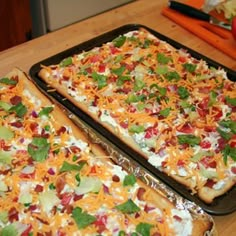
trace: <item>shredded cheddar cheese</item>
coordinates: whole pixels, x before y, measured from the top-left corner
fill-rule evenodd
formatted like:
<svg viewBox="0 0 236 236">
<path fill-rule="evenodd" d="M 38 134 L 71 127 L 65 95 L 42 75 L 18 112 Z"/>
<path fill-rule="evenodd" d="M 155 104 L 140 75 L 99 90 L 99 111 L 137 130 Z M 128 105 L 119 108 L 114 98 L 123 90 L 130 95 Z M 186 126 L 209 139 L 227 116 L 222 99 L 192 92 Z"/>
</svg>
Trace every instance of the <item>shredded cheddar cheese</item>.
<svg viewBox="0 0 236 236">
<path fill-rule="evenodd" d="M 62 89 L 72 101 L 79 106 L 87 107 L 90 114 L 96 117 L 99 122 L 108 124 L 119 137 L 128 137 L 134 144 L 136 149 L 142 152 L 151 164 L 171 175 L 181 176 L 185 179 L 190 179 L 196 186 L 189 186 L 195 193 L 201 188 L 206 187 L 213 191 L 219 181 L 232 181 L 232 187 L 236 181 L 236 175 L 230 170 L 235 163 L 235 142 L 231 141 L 235 133 L 235 105 L 236 101 L 235 84 L 227 79 L 226 72 L 219 68 L 212 68 L 202 59 L 198 60 L 194 58 L 187 52 L 181 49 L 176 49 L 169 44 L 160 40 L 144 29 L 139 29 L 119 36 L 115 39 L 100 46 L 73 56 L 72 62 L 67 65 L 62 64 L 41 67 L 46 70 L 42 78 L 53 87 Z M 196 162 L 190 161 L 197 152 L 213 151 L 210 162 L 203 155 Z M 206 180 L 213 181 L 216 185 L 209 187 Z M 223 183 L 222 185 L 222 195 L 225 191 Z M 211 201 L 216 197 L 213 193 Z"/>
</svg>

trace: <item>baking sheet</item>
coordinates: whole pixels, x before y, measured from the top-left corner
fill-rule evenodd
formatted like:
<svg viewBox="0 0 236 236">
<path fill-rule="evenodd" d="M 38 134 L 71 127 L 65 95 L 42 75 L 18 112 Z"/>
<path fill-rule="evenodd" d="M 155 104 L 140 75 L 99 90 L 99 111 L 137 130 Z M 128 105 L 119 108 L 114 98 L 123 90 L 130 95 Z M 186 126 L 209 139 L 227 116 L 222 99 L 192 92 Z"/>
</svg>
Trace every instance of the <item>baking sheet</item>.
<svg viewBox="0 0 236 236">
<path fill-rule="evenodd" d="M 87 123 L 83 121 L 60 103 L 59 103 L 52 98 L 54 103 L 57 103 L 68 117 L 81 129 L 85 132 L 90 141 L 91 142 L 102 146 L 109 155 L 109 156 L 114 163 L 120 166 L 129 173 L 132 173 L 144 183 L 153 189 L 161 195 L 167 198 L 171 202 L 172 202 L 177 209 L 183 209 L 188 210 L 194 220 L 200 220 L 207 221 L 211 223 L 211 228 L 204 233 L 205 236 L 214 236 L 218 235 L 213 218 L 208 214 L 199 206 L 193 202 L 186 199 L 182 197 L 172 189 L 164 183 L 156 178 L 146 169 L 121 150 L 103 136 L 90 127 Z"/>
<path fill-rule="evenodd" d="M 48 65 L 57 64 L 65 58 L 78 53 L 89 50 L 97 46 L 101 46 L 102 44 L 112 40 L 118 36 L 133 30 L 137 30 L 143 28 L 147 30 L 160 39 L 167 42 L 176 48 L 185 48 L 193 57 L 207 61 L 208 65 L 218 68 L 219 67 L 225 70 L 229 79 L 236 82 L 236 72 L 212 60 L 205 56 L 200 54 L 169 38 L 143 25 L 131 24 L 133 25 L 125 25 L 76 46 L 65 51 L 59 53 L 39 62 L 31 67 L 29 74 L 39 86 L 45 91 L 46 91 L 59 102 L 100 134 L 106 137 L 108 141 L 114 144 L 126 154 L 132 158 L 139 164 L 146 168 L 150 173 L 180 194 L 181 195 L 189 200 L 194 202 L 207 212 L 211 214 L 220 215 L 229 214 L 236 210 L 236 187 L 232 188 L 229 192 L 215 199 L 211 204 L 207 204 L 200 199 L 196 195 L 192 195 L 191 192 L 171 178 L 157 169 L 146 161 L 144 157 L 140 155 L 130 148 L 117 137 L 108 132 L 103 126 L 96 122 L 88 115 L 76 107 L 62 96 L 53 90 L 50 90 L 47 84 L 38 77 L 38 73 L 41 68 L 41 65 Z"/>
</svg>

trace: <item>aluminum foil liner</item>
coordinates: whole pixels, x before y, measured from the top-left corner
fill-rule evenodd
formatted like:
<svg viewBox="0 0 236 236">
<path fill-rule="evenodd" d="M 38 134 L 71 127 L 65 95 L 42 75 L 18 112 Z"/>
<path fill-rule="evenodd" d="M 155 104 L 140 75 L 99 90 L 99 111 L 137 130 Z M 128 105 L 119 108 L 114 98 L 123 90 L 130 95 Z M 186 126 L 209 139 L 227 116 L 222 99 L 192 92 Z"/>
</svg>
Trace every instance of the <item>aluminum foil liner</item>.
<svg viewBox="0 0 236 236">
<path fill-rule="evenodd" d="M 217 235 L 217 230 L 216 232 L 215 224 L 212 217 L 205 212 L 198 206 L 194 203 L 182 197 L 176 193 L 171 189 L 159 180 L 157 178 L 153 177 L 151 173 L 131 158 L 126 155 L 122 150 L 118 149 L 115 145 L 105 138 L 99 134 L 76 116 L 67 110 L 65 110 L 71 120 L 80 128 L 86 133 L 91 142 L 101 145 L 109 155 L 112 160 L 115 164 L 119 165 L 125 170 L 130 173 L 132 173 L 150 187 L 165 197 L 166 197 L 179 209 L 186 209 L 192 214 L 193 220 L 201 218 L 212 223 L 212 227 L 210 231 L 205 232 L 204 236 L 213 236 Z"/>
</svg>

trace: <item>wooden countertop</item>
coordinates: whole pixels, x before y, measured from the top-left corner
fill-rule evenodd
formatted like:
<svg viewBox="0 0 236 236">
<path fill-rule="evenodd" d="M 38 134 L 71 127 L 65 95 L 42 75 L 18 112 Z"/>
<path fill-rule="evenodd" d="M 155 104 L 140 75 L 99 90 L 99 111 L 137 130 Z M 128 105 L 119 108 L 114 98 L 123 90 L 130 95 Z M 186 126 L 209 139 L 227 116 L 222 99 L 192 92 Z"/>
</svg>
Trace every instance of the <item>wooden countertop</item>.
<svg viewBox="0 0 236 236">
<path fill-rule="evenodd" d="M 232 69 L 236 70 L 236 61 L 231 58 L 200 39 L 191 33 L 182 28 L 161 14 L 161 9 L 167 4 L 167 0 L 138 0 L 111 10 L 67 27 L 17 46 L 4 51 L 0 52 L 0 76 L 3 76 L 16 66 L 27 72 L 28 72 L 31 66 L 41 60 L 96 36 L 123 25 L 131 23 L 137 23 L 145 25 L 195 50 Z M 224 216 L 213 216 L 219 235 L 223 235 L 232 236 L 236 234 L 236 211 L 232 214 Z"/>
</svg>

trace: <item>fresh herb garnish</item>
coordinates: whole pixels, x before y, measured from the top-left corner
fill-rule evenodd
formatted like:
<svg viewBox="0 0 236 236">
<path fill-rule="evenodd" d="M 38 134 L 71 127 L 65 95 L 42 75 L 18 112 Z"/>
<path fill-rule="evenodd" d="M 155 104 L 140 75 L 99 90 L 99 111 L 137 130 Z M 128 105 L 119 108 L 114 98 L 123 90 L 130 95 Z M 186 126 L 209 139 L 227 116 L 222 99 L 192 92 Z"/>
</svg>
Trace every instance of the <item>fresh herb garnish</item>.
<svg viewBox="0 0 236 236">
<path fill-rule="evenodd" d="M 201 140 L 200 137 L 198 137 L 190 134 L 188 135 L 179 135 L 177 136 L 179 144 L 188 144 L 192 146 L 197 145 L 199 145 Z"/>
<path fill-rule="evenodd" d="M 168 64 L 168 62 L 172 61 L 172 58 L 167 56 L 163 53 L 158 53 L 157 55 L 157 59 L 158 63 L 163 64 Z"/>
<path fill-rule="evenodd" d="M 136 182 L 136 178 L 134 174 L 128 174 L 130 175 L 126 175 L 123 181 L 123 186 L 133 186 Z"/>
<path fill-rule="evenodd" d="M 104 75 L 99 74 L 95 72 L 92 73 L 92 77 L 96 82 L 97 80 L 98 85 L 98 89 L 102 89 L 103 87 L 107 86 L 107 77 Z"/>
<path fill-rule="evenodd" d="M 217 131 L 223 139 L 227 140 L 227 141 L 231 139 L 233 135 L 234 134 L 230 132 L 226 132 L 219 128 L 217 128 Z"/>
<path fill-rule="evenodd" d="M 234 106 L 236 106 L 236 98 L 232 98 L 228 96 L 227 95 L 225 99 L 227 104 Z"/>
<path fill-rule="evenodd" d="M 136 103 L 141 101 L 141 102 L 145 101 L 147 97 L 143 94 L 139 95 L 131 94 L 130 93 L 125 101 L 129 104 L 132 103 Z"/>
<path fill-rule="evenodd" d="M 183 99 L 187 99 L 189 97 L 189 93 L 187 89 L 188 88 L 186 88 L 182 86 L 180 86 L 179 88 L 178 86 L 177 92 L 180 98 Z"/>
<path fill-rule="evenodd" d="M 140 211 L 140 208 L 130 199 L 126 201 L 126 202 L 116 206 L 115 208 L 119 210 L 123 213 L 125 213 L 130 214 L 135 213 Z"/>
<path fill-rule="evenodd" d="M 28 146 L 28 152 L 32 158 L 34 160 L 40 162 L 44 161 L 47 157 L 49 152 L 50 146 L 50 144 L 48 143 L 46 138 L 38 137 L 34 137 L 32 141 Z"/>
<path fill-rule="evenodd" d="M 112 69 L 111 72 L 118 76 L 121 76 L 125 70 L 126 69 L 125 66 L 120 66 L 122 67 Z"/>
<path fill-rule="evenodd" d="M 50 112 L 51 113 L 53 111 L 53 107 L 46 107 L 42 108 L 42 109 L 39 113 L 38 115 L 41 117 L 42 116 L 48 116 Z"/>
<path fill-rule="evenodd" d="M 26 106 L 24 106 L 21 102 L 16 105 L 12 106 L 9 110 L 9 112 L 15 112 L 17 116 L 21 118 L 27 113 L 27 109 Z"/>
<path fill-rule="evenodd" d="M 136 227 L 136 232 L 140 234 L 138 235 L 146 236 L 150 236 L 150 232 L 152 227 L 153 227 L 153 225 L 146 223 L 139 223 Z"/>
<path fill-rule="evenodd" d="M 236 160 L 236 149 L 235 147 L 231 147 L 229 144 L 227 144 L 222 151 L 223 155 L 223 159 L 226 166 L 227 164 L 228 157 L 231 157 L 235 162 Z"/>
<path fill-rule="evenodd" d="M 60 62 L 59 66 L 61 67 L 65 67 L 71 65 L 73 62 L 72 57 L 67 57 L 69 58 L 66 58 Z"/>
<path fill-rule="evenodd" d="M 136 78 L 134 82 L 134 91 L 136 92 L 142 89 L 146 86 L 145 82 L 143 80 L 139 79 Z"/>
<path fill-rule="evenodd" d="M 7 77 L 3 78 L 0 79 L 0 83 L 8 85 L 16 85 L 17 83 L 17 81 L 12 79 L 6 78 Z"/>
<path fill-rule="evenodd" d="M 117 80 L 117 84 L 118 86 L 122 86 L 123 85 L 125 81 L 130 81 L 131 79 L 131 77 L 129 76 L 119 76 Z"/>
<path fill-rule="evenodd" d="M 209 97 L 210 98 L 208 104 L 209 107 L 215 104 L 216 103 L 217 93 L 215 91 L 211 91 Z"/>
<path fill-rule="evenodd" d="M 175 71 L 170 71 L 165 74 L 165 78 L 169 81 L 173 81 L 171 80 L 177 81 L 181 78 L 179 74 Z"/>
<path fill-rule="evenodd" d="M 85 212 L 84 213 L 80 207 L 77 207 L 73 209 L 72 213 L 72 217 L 75 221 L 75 222 L 77 225 L 79 229 L 81 229 L 85 228 L 89 225 L 95 222 L 96 221 L 96 217 L 89 214 Z"/>
<path fill-rule="evenodd" d="M 162 116 L 165 117 L 166 117 L 170 114 L 171 108 L 166 108 L 162 110 L 158 113 Z"/>
<path fill-rule="evenodd" d="M 223 127 L 228 128 L 230 129 L 232 133 L 236 134 L 236 121 L 230 120 L 222 120 L 224 121 L 220 121 L 219 124 L 219 125 Z"/>
<path fill-rule="evenodd" d="M 115 47 L 120 47 L 124 44 L 126 40 L 126 36 L 122 35 L 123 36 L 120 36 L 116 38 L 112 41 Z"/>
<path fill-rule="evenodd" d="M 184 69 L 189 72 L 192 73 L 196 70 L 197 65 L 196 64 L 186 63 L 184 64 L 183 65 Z"/>
<path fill-rule="evenodd" d="M 62 167 L 60 168 L 60 172 L 76 171 L 80 171 L 86 163 L 87 162 L 82 162 L 82 161 L 77 164 L 72 164 L 68 162 L 64 161 Z"/>
</svg>

